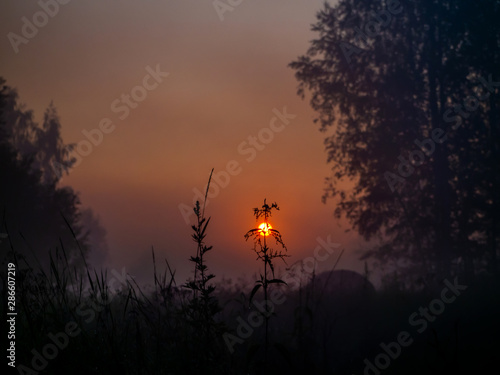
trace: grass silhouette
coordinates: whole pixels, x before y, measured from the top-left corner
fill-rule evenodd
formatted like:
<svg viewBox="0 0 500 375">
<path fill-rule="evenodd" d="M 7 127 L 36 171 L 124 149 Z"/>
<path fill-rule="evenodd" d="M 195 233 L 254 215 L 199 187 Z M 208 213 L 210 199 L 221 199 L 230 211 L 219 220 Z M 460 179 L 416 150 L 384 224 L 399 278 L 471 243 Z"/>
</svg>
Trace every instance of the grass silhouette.
<svg viewBox="0 0 500 375">
<path fill-rule="evenodd" d="M 273 261 L 286 255 L 282 250 L 286 249 L 278 231 L 273 229 L 268 236 L 262 236 L 256 228 L 247 232 L 247 240 L 253 239 L 257 256 L 263 262 L 264 269 L 253 289 L 245 278 L 234 284 L 226 279 L 218 281 L 208 270 L 206 255 L 213 250 L 205 242 L 210 220 L 206 219 L 203 206 L 198 202 L 193 208 L 198 220 L 192 229 L 197 254 L 189 259 L 194 264 L 195 278 L 182 284 L 176 282 L 174 269 L 165 258 L 162 271 L 152 248 L 152 286 L 140 285 L 123 271 L 90 268 L 82 255 L 82 267 L 77 266 L 68 259 L 67 247 L 79 243 L 63 244 L 48 254 L 48 268 L 27 258 L 9 244 L 8 239 L 1 244 L 3 250 L 2 268 L 8 263 L 16 264 L 16 365 L 20 374 L 263 374 L 277 373 L 298 374 L 362 374 L 364 358 L 372 359 L 381 351 L 379 343 L 393 341 L 400 330 L 410 330 L 415 341 L 382 373 L 387 374 L 457 373 L 461 371 L 476 372 L 496 363 L 500 333 L 498 317 L 500 310 L 500 278 L 496 275 L 486 274 L 476 280 L 456 302 L 446 306 L 445 312 L 432 323 L 427 331 L 418 336 L 408 324 L 408 316 L 422 306 L 426 306 L 439 294 L 439 290 L 402 291 L 390 288 L 368 295 L 362 294 L 330 293 L 314 280 L 314 273 L 300 277 L 311 281 L 306 288 L 284 288 L 285 302 L 275 308 L 277 318 L 268 327 L 256 327 L 254 334 L 243 342 L 233 353 L 229 353 L 222 338 L 224 332 L 237 332 L 239 319 L 249 313 L 247 293 L 256 299 L 261 288 L 267 299 L 268 287 L 282 283 Z M 271 210 L 278 208 L 265 202 L 261 209 L 253 211 L 257 218 L 266 221 Z M 6 317 L 7 281 L 4 273 L 0 273 L 2 284 L 2 312 Z M 273 250 L 267 241 L 271 235 L 282 249 Z M 273 343 L 262 351 L 256 350 L 261 342 Z M 8 330 L 5 318 L 1 326 Z"/>
</svg>

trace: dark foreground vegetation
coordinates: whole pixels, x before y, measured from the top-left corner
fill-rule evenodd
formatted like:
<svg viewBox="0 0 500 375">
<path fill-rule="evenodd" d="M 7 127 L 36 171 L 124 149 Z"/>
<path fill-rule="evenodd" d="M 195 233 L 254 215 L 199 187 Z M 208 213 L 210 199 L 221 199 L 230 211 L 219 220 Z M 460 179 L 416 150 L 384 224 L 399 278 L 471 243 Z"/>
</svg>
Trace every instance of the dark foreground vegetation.
<svg viewBox="0 0 500 375">
<path fill-rule="evenodd" d="M 255 294 L 253 304 L 249 303 L 249 282 L 216 282 L 217 278 L 209 274 L 204 256 L 209 248 L 203 244 L 191 259 L 197 270 L 195 277 L 185 284 L 178 284 L 168 262 L 158 272 L 159 264 L 152 251 L 152 287 L 141 287 L 121 270 L 97 270 L 69 265 L 63 244 L 51 255 L 48 269 L 27 263 L 24 257 L 11 247 L 5 259 L 15 264 L 16 286 L 16 356 L 17 374 L 254 374 L 267 373 L 310 374 L 388 374 L 442 374 L 475 373 L 496 363 L 499 345 L 500 281 L 498 275 L 482 273 L 465 285 L 459 280 L 442 280 L 441 284 L 413 291 L 401 289 L 396 279 L 385 283 L 382 290 L 376 291 L 371 287 L 331 287 L 321 282 L 340 271 L 318 275 L 300 275 L 310 283 L 299 288 L 282 285 L 270 285 L 268 289 L 282 292 L 270 305 L 268 356 L 265 352 L 263 295 Z M 2 276 L 2 316 L 6 316 L 7 286 Z M 200 244 L 201 234 L 207 222 L 201 219 L 201 225 L 193 227 L 196 241 Z"/>
<path fill-rule="evenodd" d="M 0 79 L 0 247 L 2 262 L 2 326 L 7 333 L 8 292 L 13 290 L 5 271 L 10 267 L 15 275 L 15 363 L 19 374 L 474 374 L 497 371 L 500 346 L 500 142 L 500 3 L 496 1 L 399 1 L 343 0 L 324 4 L 312 29 L 315 34 L 308 51 L 290 64 L 299 82 L 298 94 L 309 95 L 322 131 L 330 131 L 324 142 L 332 168 L 323 199 L 336 199 L 336 218 L 346 218 L 356 232 L 372 242 L 363 259 L 385 271 L 382 287 L 375 291 L 367 280 L 362 288 L 333 287 L 319 282 L 329 276 L 304 273 L 295 285 L 274 271 L 272 261 L 286 258 L 286 247 L 275 253 L 255 230 L 246 234 L 258 241 L 256 251 L 265 268 L 260 279 L 235 283 L 220 280 L 209 271 L 211 247 L 204 242 L 209 222 L 200 203 L 194 208 L 197 220 L 193 228 L 196 245 L 190 252 L 194 271 L 191 280 L 176 280 L 170 264 L 156 259 L 152 250 L 151 286 L 141 286 L 120 270 L 94 270 L 87 262 L 92 245 L 89 232 L 105 233 L 91 213 L 83 215 L 77 192 L 60 185 L 62 176 L 80 163 L 73 155 L 74 145 L 64 145 L 60 136 L 60 124 L 54 105 L 48 107 L 41 127 L 33 119 L 33 113 L 18 102 L 17 92 Z M 103 247 L 103 235 L 94 242 Z"/>
</svg>

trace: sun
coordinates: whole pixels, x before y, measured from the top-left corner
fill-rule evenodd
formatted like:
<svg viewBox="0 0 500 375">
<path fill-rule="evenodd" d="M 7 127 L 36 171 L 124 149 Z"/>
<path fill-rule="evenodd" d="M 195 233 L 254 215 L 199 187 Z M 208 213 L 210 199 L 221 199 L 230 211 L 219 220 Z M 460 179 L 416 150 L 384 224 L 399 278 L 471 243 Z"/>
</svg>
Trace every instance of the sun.
<svg viewBox="0 0 500 375">
<path fill-rule="evenodd" d="M 259 225 L 260 235 L 264 236 L 268 236 L 270 231 L 271 228 L 272 230 L 272 226 L 268 223 L 263 223 Z"/>
</svg>

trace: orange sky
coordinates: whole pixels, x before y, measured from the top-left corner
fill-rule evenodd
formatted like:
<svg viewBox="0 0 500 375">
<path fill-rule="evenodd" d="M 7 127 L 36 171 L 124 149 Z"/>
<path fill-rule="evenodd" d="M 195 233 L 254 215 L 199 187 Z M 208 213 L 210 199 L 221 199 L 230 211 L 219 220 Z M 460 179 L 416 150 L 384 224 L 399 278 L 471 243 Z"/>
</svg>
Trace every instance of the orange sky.
<svg viewBox="0 0 500 375">
<path fill-rule="evenodd" d="M 38 2 L 7 0 L 0 3 L 0 75 L 19 91 L 22 100 L 41 119 L 45 107 L 53 100 L 60 114 L 64 141 L 70 143 L 86 140 L 81 131 L 97 129 L 102 119 L 109 119 L 115 127 L 62 181 L 78 190 L 84 205 L 92 207 L 107 230 L 110 252 L 107 265 L 118 268 L 126 267 L 129 273 L 141 278 L 151 270 L 150 249 L 153 244 L 159 258 L 167 257 L 183 279 L 191 268 L 187 258 L 197 249 L 191 239 L 191 227 L 185 223 L 179 209 L 180 204 L 191 205 L 194 188 L 203 190 L 212 167 L 219 174 L 233 159 L 240 169 L 210 202 L 206 213 L 212 217 L 207 242 L 215 247 L 208 260 L 210 269 L 219 276 L 234 277 L 241 273 L 254 274 L 259 266 L 242 235 L 256 224 L 251 211 L 266 198 L 279 204 L 281 209 L 272 220 L 273 227 L 281 231 L 293 261 L 312 255 L 318 237 L 340 243 L 347 250 L 339 268 L 362 269 L 355 253 L 362 243 L 352 234 L 348 235 L 333 217 L 334 202 L 321 203 L 324 178 L 329 171 L 323 146 L 324 136 L 313 123 L 314 113 L 296 94 L 297 82 L 287 64 L 305 52 L 313 35 L 308 29 L 323 1 L 300 0 L 244 1 L 220 19 L 211 1 L 114 1 L 108 0 L 72 1 L 51 10 L 54 14 L 26 44 L 19 44 L 17 54 L 7 35 L 12 32 L 22 36 L 23 18 L 45 22 Z M 282 126 L 279 120 L 272 126 L 280 132 L 268 130 L 276 108 L 281 113 L 286 106 L 287 113 L 297 116 Z M 260 134 L 269 143 L 254 147 L 243 143 Z M 123 109 L 123 94 L 139 98 L 127 112 Z M 169 73 L 168 77 L 144 79 L 153 69 Z M 334 263 L 334 256 L 319 266 L 323 270 Z M 255 158 L 251 159 L 250 147 L 255 149 Z M 152 90 L 136 88 L 145 85 Z"/>
</svg>

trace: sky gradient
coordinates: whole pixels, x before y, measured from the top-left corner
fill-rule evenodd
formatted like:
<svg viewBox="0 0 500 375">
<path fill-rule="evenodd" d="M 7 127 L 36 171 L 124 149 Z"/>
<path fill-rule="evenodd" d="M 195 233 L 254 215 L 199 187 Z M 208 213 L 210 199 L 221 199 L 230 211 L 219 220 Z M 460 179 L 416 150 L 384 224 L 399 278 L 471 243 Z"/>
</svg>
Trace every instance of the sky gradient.
<svg viewBox="0 0 500 375">
<path fill-rule="evenodd" d="M 323 2 L 302 0 L 244 1 L 219 17 L 211 1 L 71 1 L 59 8 L 26 44 L 13 45 L 7 36 L 12 32 L 21 36 L 25 18 L 31 21 L 41 9 L 39 3 L 7 0 L 0 3 L 0 73 L 10 86 L 17 88 L 22 102 L 34 110 L 36 118 L 41 122 L 44 110 L 53 100 L 60 116 L 64 143 L 77 143 L 87 139 L 83 132 L 91 132 L 104 122 L 109 132 L 90 150 L 80 149 L 89 154 L 61 182 L 79 192 L 84 207 L 91 207 L 99 216 L 108 233 L 109 254 L 105 266 L 125 270 L 142 281 L 152 281 L 151 245 L 159 258 L 167 258 L 181 281 L 190 274 L 191 266 L 187 260 L 196 250 L 190 227 L 183 218 L 178 205 L 192 206 L 194 190 L 204 191 L 211 169 L 219 177 L 217 194 L 214 186 L 206 214 L 212 217 L 206 242 L 215 248 L 208 256 L 208 266 L 217 276 L 236 277 L 244 272 L 248 277 L 260 269 L 250 245 L 242 236 L 257 224 L 253 216 L 253 208 L 262 205 L 263 199 L 278 203 L 281 209 L 271 220 L 273 227 L 280 230 L 291 255 L 290 262 L 313 255 L 318 237 L 339 243 L 346 250 L 338 268 L 362 270 L 363 265 L 356 260 L 364 243 L 353 233 L 344 233 L 350 227 L 332 217 L 336 202 L 321 203 L 324 179 L 329 173 L 323 142 L 325 136 L 313 122 L 315 115 L 307 102 L 296 95 L 297 82 L 288 64 L 306 51 L 313 36 L 310 26 Z M 319 265 L 320 270 L 331 268 L 339 254 Z M 220 172 L 228 169 L 234 174 L 226 182 Z M 290 118 L 272 120 L 286 110 Z"/>
</svg>

